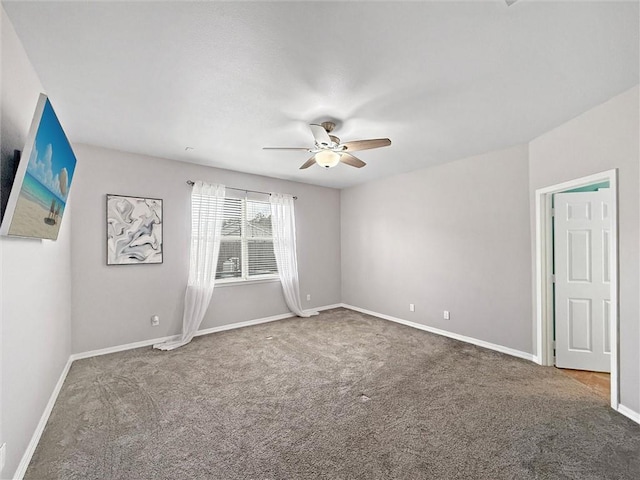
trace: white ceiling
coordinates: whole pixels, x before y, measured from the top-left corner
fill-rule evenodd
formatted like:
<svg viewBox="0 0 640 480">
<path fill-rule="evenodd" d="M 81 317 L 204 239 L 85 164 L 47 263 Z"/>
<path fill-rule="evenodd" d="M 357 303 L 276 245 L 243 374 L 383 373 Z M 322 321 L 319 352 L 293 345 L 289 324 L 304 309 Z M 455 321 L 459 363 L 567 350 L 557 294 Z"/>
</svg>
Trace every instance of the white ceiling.
<svg viewBox="0 0 640 480">
<path fill-rule="evenodd" d="M 2 2 L 72 142 L 79 142 L 339 188 L 525 142 L 639 83 L 639 2 L 582 2 L 522 0 L 508 8 L 503 0 L 479 2 L 255 2 L 107 2 Z M 334 133 L 344 141 L 389 136 L 393 146 L 356 154 L 368 164 L 363 170 L 341 165 L 327 171 L 316 166 L 303 171 L 297 169 L 309 156 L 306 152 L 267 152 L 262 146 L 311 146 L 313 139 L 306 124 L 331 118 L 339 121 Z"/>
</svg>

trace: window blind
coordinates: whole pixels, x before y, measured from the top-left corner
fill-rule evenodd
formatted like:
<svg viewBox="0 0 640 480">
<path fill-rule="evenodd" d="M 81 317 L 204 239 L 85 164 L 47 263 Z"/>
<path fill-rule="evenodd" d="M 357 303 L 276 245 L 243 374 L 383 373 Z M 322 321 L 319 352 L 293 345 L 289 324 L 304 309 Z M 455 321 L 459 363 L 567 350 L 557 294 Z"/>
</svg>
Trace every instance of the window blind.
<svg viewBox="0 0 640 480">
<path fill-rule="evenodd" d="M 217 263 L 216 279 L 224 281 L 244 280 L 274 277 L 278 272 L 273 248 L 270 203 L 242 198 L 225 198 L 222 214 L 223 216 L 220 250 Z M 194 199 L 192 207 L 192 225 L 194 235 L 199 234 L 195 229 L 198 216 L 214 210 L 206 208 L 206 201 L 212 201 L 203 197 Z"/>
</svg>

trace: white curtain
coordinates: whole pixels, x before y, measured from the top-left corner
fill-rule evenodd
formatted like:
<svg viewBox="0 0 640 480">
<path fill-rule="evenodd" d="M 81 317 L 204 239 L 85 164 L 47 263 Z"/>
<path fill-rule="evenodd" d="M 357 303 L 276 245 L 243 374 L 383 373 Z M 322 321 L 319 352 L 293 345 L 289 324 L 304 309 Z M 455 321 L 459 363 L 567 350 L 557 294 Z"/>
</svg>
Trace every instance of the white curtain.
<svg viewBox="0 0 640 480">
<path fill-rule="evenodd" d="M 189 277 L 185 297 L 182 334 L 168 341 L 154 345 L 155 349 L 172 350 L 190 342 L 200 326 L 209 305 L 214 288 L 218 256 L 220 247 L 221 231 L 223 220 L 223 209 L 225 198 L 225 185 L 207 184 L 198 180 L 193 186 L 191 198 L 192 222 Z"/>
<path fill-rule="evenodd" d="M 300 298 L 296 248 L 295 216 L 294 211 L 294 199 L 291 195 L 272 193 L 270 197 L 274 251 L 280 279 L 286 303 L 291 311 L 299 317 L 308 317 L 319 314 L 317 311 L 303 310 Z"/>
</svg>

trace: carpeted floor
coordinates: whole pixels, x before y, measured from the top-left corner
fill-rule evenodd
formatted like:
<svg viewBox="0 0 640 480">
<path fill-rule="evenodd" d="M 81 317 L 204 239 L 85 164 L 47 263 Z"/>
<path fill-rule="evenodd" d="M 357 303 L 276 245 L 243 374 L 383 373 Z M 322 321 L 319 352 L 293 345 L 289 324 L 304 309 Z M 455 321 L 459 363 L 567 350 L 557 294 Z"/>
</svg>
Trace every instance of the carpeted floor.
<svg viewBox="0 0 640 480">
<path fill-rule="evenodd" d="M 640 479 L 640 426 L 610 409 L 605 400 L 583 385 L 552 368 L 539 367 L 529 362 L 344 309 L 335 309 L 309 319 L 290 319 L 196 338 L 192 343 L 171 353 L 144 348 L 74 362 L 25 477 L 31 479 L 460 479 Z"/>
</svg>

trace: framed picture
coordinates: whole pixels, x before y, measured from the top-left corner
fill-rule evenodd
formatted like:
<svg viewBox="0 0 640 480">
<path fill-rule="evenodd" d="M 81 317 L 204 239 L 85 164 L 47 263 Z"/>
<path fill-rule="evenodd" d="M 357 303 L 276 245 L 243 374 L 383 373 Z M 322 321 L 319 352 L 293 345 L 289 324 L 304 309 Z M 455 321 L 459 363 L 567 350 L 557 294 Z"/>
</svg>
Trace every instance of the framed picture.
<svg viewBox="0 0 640 480">
<path fill-rule="evenodd" d="M 40 94 L 22 155 L 14 155 L 14 163 L 18 165 L 6 206 L 5 214 L 0 227 L 0 234 L 21 237 L 56 240 L 60 230 L 76 165 L 76 157 L 61 125 L 46 95 Z"/>
<path fill-rule="evenodd" d="M 107 265 L 158 264 L 163 263 L 163 212 L 161 199 L 135 197 L 107 194 Z"/>
</svg>

